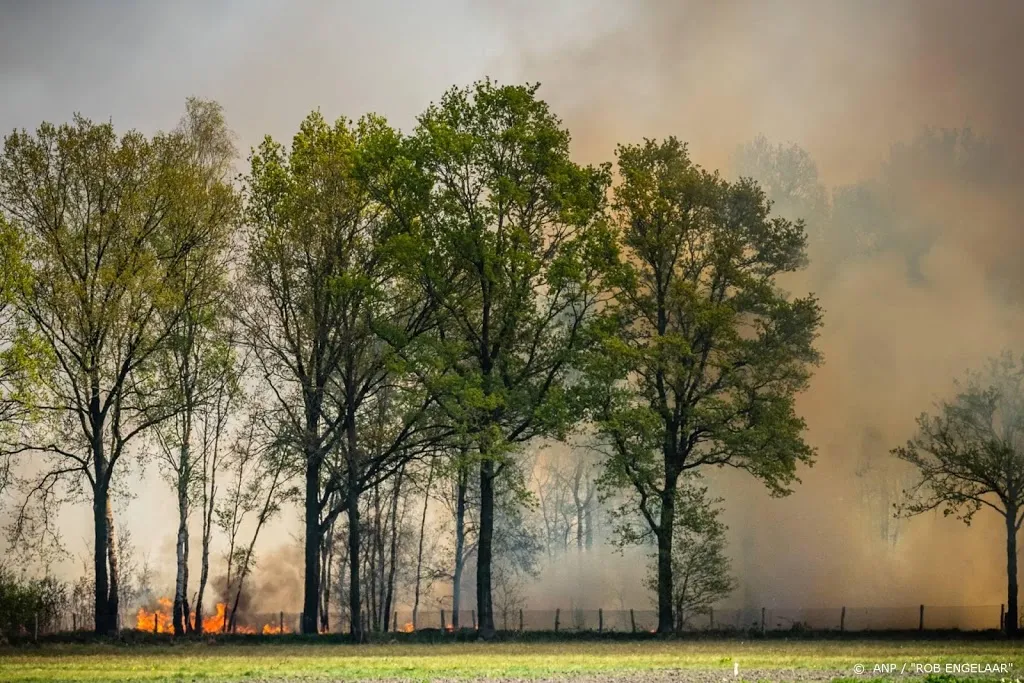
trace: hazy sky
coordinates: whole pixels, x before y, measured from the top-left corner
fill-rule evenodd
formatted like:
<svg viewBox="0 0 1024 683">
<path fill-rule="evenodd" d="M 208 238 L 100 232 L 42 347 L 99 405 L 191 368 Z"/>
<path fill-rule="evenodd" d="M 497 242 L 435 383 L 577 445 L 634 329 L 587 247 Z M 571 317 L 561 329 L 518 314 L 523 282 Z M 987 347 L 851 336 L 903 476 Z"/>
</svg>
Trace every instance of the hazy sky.
<svg viewBox="0 0 1024 683">
<path fill-rule="evenodd" d="M 542 93 L 573 131 L 575 153 L 585 161 L 610 160 L 615 143 L 674 134 L 689 142 L 698 162 L 723 169 L 736 146 L 763 132 L 773 141 L 797 141 L 811 151 L 830 187 L 875 174 L 894 142 L 910 138 L 924 126 L 971 126 L 997 140 L 1018 162 L 1024 159 L 1024 116 L 1019 72 L 1024 61 L 1024 2 L 1013 0 L 763 0 L 728 1 L 445 0 L 356 2 L 244 0 L 160 2 L 0 0 L 0 131 L 69 119 L 73 112 L 150 132 L 174 126 L 190 94 L 220 101 L 244 151 L 267 133 L 286 139 L 309 110 L 319 107 L 328 118 L 378 111 L 406 130 L 424 107 L 449 87 L 489 75 L 503 82 L 542 81 Z M 825 362 L 807 401 L 811 437 L 823 450 L 820 472 L 829 473 L 830 444 L 861 444 L 860 430 L 870 427 L 884 450 L 905 439 L 916 415 L 953 372 L 1016 339 L 1022 330 L 1020 309 L 990 300 L 983 286 L 993 258 L 1006 258 L 999 239 L 1019 246 L 1020 220 L 1003 216 L 979 232 L 997 246 L 987 250 L 963 247 L 979 233 L 975 214 L 956 214 L 967 203 L 946 195 L 942 211 L 964 227 L 939 238 L 924 265 L 934 277 L 926 287 L 907 288 L 899 262 L 875 262 L 838 275 L 826 307 Z M 850 552 L 849 527 L 861 523 L 813 513 L 837 500 L 836 488 L 818 474 L 789 500 L 773 504 L 789 537 L 792 529 L 836 552 Z M 149 471 L 152 494 L 128 507 L 140 550 L 171 557 L 173 504 Z M 839 560 L 788 553 L 765 580 L 790 582 L 789 600 L 807 586 L 806 573 L 833 571 Z M 978 568 L 963 563 L 935 580 L 945 601 L 987 600 L 1001 589 L 963 592 L 956 573 Z M 924 556 L 913 567 L 938 572 L 944 553 Z M 998 578 L 997 544 L 984 564 Z M 920 579 L 910 571 L 907 586 Z"/>
</svg>

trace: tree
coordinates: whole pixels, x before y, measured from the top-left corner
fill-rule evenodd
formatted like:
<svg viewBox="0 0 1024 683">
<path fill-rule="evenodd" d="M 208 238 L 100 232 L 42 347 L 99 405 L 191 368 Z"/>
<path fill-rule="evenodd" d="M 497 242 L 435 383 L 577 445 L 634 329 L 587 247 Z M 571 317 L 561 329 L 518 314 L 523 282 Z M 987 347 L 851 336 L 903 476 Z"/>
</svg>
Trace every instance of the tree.
<svg viewBox="0 0 1024 683">
<path fill-rule="evenodd" d="M 83 488 L 94 512 L 95 631 L 108 634 L 116 628 L 119 602 L 116 542 L 110 494 L 117 481 L 114 475 L 135 439 L 171 416 L 164 387 L 152 383 L 153 364 L 179 322 L 188 285 L 181 273 L 191 253 L 195 226 L 179 218 L 187 209 L 180 198 L 191 196 L 202 182 L 187 142 L 178 134 L 161 134 L 149 139 L 135 131 L 118 136 L 111 123 L 96 124 L 77 115 L 71 125 L 41 124 L 34 135 L 20 130 L 7 136 L 0 162 L 0 207 L 23 237 L 32 280 L 18 299 L 19 310 L 51 359 L 31 407 L 43 414 L 48 431 L 21 449 L 38 454 L 39 476 L 27 483 L 26 497 L 17 514 L 14 531 L 21 539 L 51 533 L 49 515 L 65 483 L 72 494 Z M 30 502 L 41 511 L 41 521 L 31 517 Z"/>
<path fill-rule="evenodd" d="M 797 144 L 781 145 L 772 145 L 764 135 L 759 135 L 753 141 L 739 147 L 733 159 L 733 167 L 738 176 L 752 178 L 757 181 L 773 204 L 773 208 L 778 215 L 793 221 L 802 218 L 811 226 L 820 241 L 823 237 L 829 218 L 829 192 L 819 178 L 817 165 L 808 152 Z"/>
<path fill-rule="evenodd" d="M 268 137 L 252 156 L 248 187 L 247 217 L 250 230 L 243 321 L 259 371 L 274 393 L 286 432 L 294 439 L 305 483 L 305 562 L 302 632 L 317 633 L 321 570 L 319 565 L 324 535 L 341 512 L 348 513 L 351 629 L 355 638 L 364 637 L 360 616 L 360 550 L 359 495 L 391 476 L 434 438 L 431 424 L 425 417 L 432 400 L 405 371 L 398 353 L 430 325 L 427 303 L 403 276 L 419 256 L 412 233 L 374 198 L 370 186 L 388 196 L 389 169 L 375 165 L 378 151 L 399 138 L 381 119 L 367 118 L 356 127 L 342 119 L 330 125 L 316 112 L 304 120 L 288 151 Z"/>
<path fill-rule="evenodd" d="M 720 509 L 715 507 L 722 499 L 707 500 L 707 488 L 696 483 L 696 475 L 691 475 L 678 487 L 676 506 L 677 521 L 673 529 L 674 534 L 672 556 L 673 578 L 673 603 L 676 632 L 688 627 L 691 617 L 709 613 L 715 602 L 728 596 L 737 585 L 730 574 L 730 561 L 725 552 L 726 541 L 725 537 L 726 527 L 719 519 Z M 653 571 L 646 584 L 657 596 L 658 584 L 657 571 Z M 649 528 L 641 526 L 637 531 L 647 537 L 651 535 Z M 634 507 L 629 511 L 634 517 L 636 512 Z"/>
<path fill-rule="evenodd" d="M 232 379 L 233 363 L 229 325 L 228 256 L 240 204 L 227 175 L 236 152 L 219 104 L 190 98 L 178 130 L 190 147 L 192 162 L 203 177 L 194 185 L 192 194 L 180 196 L 182 209 L 174 219 L 188 223 L 193 244 L 180 272 L 182 298 L 180 311 L 169 311 L 177 320 L 158 365 L 162 383 L 174 389 L 174 415 L 157 434 L 168 477 L 176 492 L 178 519 L 176 546 L 176 576 L 172 620 L 176 636 L 192 630 L 188 601 L 189 521 L 197 486 L 205 493 L 208 468 L 195 466 L 195 450 L 204 455 L 212 443 L 196 441 L 203 435 L 210 437 L 207 420 L 225 417 L 216 413 Z M 204 505 L 204 530 L 208 532 L 210 504 Z M 202 606 L 197 604 L 196 628 L 202 629 Z M 208 534 L 204 535 L 204 557 L 208 558 Z M 206 434 L 198 433 L 200 425 Z"/>
<path fill-rule="evenodd" d="M 821 314 L 814 297 L 790 300 L 777 288 L 774 277 L 802 266 L 805 241 L 802 224 L 770 217 L 767 199 L 755 183 L 746 179 L 733 184 L 692 164 L 684 144 L 671 139 L 618 148 L 618 163 L 622 181 L 616 189 L 613 206 L 625 248 L 625 258 L 613 283 L 614 302 L 606 309 L 598 347 L 587 370 L 598 447 L 607 457 L 602 486 L 609 492 L 625 492 L 658 541 L 658 631 L 673 631 L 673 553 L 679 480 L 686 472 L 713 465 L 744 469 L 763 481 L 774 495 L 783 495 L 795 477 L 796 463 L 812 461 L 813 451 L 801 438 L 805 422 L 794 413 L 794 395 L 806 386 L 810 366 L 819 360 L 813 345 Z"/>
<path fill-rule="evenodd" d="M 1014 637 L 1019 633 L 1017 537 L 1024 519 L 1024 359 L 1018 361 L 1008 352 L 990 361 L 987 371 L 968 373 L 965 381 L 957 383 L 957 392 L 952 400 L 940 402 L 935 414 L 922 413 L 917 420 L 918 432 L 906 445 L 891 451 L 895 456 L 915 466 L 920 476 L 918 482 L 908 491 L 909 501 L 896 511 L 913 516 L 941 507 L 944 515 L 954 515 L 969 525 L 976 512 L 986 507 L 1003 516 L 1006 536 L 1007 598 L 1006 634 Z"/>
<path fill-rule="evenodd" d="M 536 94 L 538 86 L 499 86 L 486 80 L 464 89 L 451 89 L 419 118 L 412 146 L 413 160 L 426 173 L 422 184 L 429 188 L 429 204 L 418 217 L 428 244 L 419 279 L 439 315 L 436 335 L 438 363 L 429 385 L 441 394 L 446 411 L 471 441 L 480 481 L 479 535 L 477 553 L 477 608 L 481 635 L 489 637 L 494 634 L 491 582 L 494 529 L 494 479 L 523 442 L 538 436 L 559 435 L 576 420 L 571 406 L 571 370 L 586 337 L 585 328 L 599 305 L 601 275 L 614 253 L 614 244 L 601 220 L 605 193 L 610 182 L 609 167 L 583 167 L 569 160 L 569 134 Z"/>
</svg>

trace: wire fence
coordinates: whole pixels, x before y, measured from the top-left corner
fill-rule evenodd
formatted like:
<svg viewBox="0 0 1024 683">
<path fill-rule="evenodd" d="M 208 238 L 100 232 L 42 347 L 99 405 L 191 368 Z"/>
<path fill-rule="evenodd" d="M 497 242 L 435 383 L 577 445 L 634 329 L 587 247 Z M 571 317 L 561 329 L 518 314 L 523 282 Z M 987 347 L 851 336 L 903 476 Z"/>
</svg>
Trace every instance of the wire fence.
<svg viewBox="0 0 1024 683">
<path fill-rule="evenodd" d="M 682 615 L 682 630 L 691 632 L 706 631 L 908 631 L 915 630 L 930 631 L 945 630 L 978 631 L 1002 629 L 1006 612 L 1002 605 L 953 607 L 919 605 L 907 607 L 765 608 L 718 609 L 690 616 Z M 551 610 L 496 610 L 494 618 L 495 628 L 508 631 L 556 631 L 649 632 L 657 629 L 658 616 L 655 610 L 555 609 Z M 398 611 L 393 616 L 392 629 L 409 631 L 427 628 L 450 629 L 454 627 L 451 614 L 433 610 L 419 613 L 414 626 L 411 611 Z M 466 611 L 459 614 L 458 627 L 476 628 L 475 611 Z"/>
<path fill-rule="evenodd" d="M 768 608 L 715 609 L 704 613 L 682 616 L 683 632 L 760 631 L 764 632 L 799 631 L 872 632 L 877 631 L 973 631 L 1002 630 L 1008 616 L 1003 605 L 971 606 L 940 606 L 918 605 L 904 607 Z M 655 632 L 657 625 L 657 612 L 653 610 L 567 609 L 531 610 L 498 610 L 494 614 L 495 629 L 513 632 L 585 632 L 634 633 Z M 477 629 L 476 610 L 463 610 L 456 614 L 444 609 L 420 609 L 414 617 L 411 610 L 395 610 L 386 621 L 364 613 L 363 628 L 378 632 L 452 631 L 456 629 Z M 227 632 L 270 635 L 301 632 L 302 613 L 280 611 L 239 614 L 232 629 L 225 625 L 225 619 L 206 621 L 205 633 Z M 93 615 L 68 613 L 35 621 L 33 632 L 21 635 L 41 635 L 93 629 Z M 120 629 L 164 633 L 173 631 L 168 615 L 153 615 L 142 621 L 131 615 L 122 616 Z M 346 633 L 351 628 L 346 614 L 332 612 L 328 616 L 323 633 Z M 1024 628 L 1023 609 L 1017 621 Z"/>
</svg>

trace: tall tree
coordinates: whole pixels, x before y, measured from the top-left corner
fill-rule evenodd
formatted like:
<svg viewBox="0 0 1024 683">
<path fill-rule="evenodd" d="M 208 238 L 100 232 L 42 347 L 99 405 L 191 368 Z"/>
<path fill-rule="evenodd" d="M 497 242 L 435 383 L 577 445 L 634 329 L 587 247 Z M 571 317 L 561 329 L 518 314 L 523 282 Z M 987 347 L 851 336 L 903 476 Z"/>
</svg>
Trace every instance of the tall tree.
<svg viewBox="0 0 1024 683">
<path fill-rule="evenodd" d="M 918 433 L 903 446 L 892 451 L 895 456 L 915 466 L 921 478 L 908 492 L 910 499 L 898 511 L 913 515 L 941 508 L 944 515 L 954 515 L 969 524 L 974 514 L 985 506 L 1003 517 L 1006 536 L 1007 614 L 1004 629 L 1009 636 L 1017 636 L 1020 630 L 1018 592 L 1017 536 L 1024 521 L 1024 362 L 1006 353 L 990 362 L 985 372 L 969 373 L 965 381 L 957 383 L 957 392 L 953 399 L 938 403 L 936 414 L 923 413 L 917 418 Z"/>
<path fill-rule="evenodd" d="M 588 371 L 599 447 L 607 456 L 603 485 L 610 490 L 627 493 L 631 507 L 639 513 L 657 540 L 658 632 L 673 631 L 673 547 L 679 479 L 686 472 L 711 465 L 740 467 L 762 480 L 776 496 L 785 494 L 799 462 L 810 462 L 814 451 L 801 439 L 805 422 L 794 413 L 794 396 L 807 385 L 810 366 L 819 360 L 813 346 L 821 315 L 814 297 L 790 300 L 776 287 L 775 276 L 799 268 L 805 259 L 803 224 L 771 217 L 764 193 L 750 180 L 731 183 L 692 164 L 685 146 L 674 138 L 618 148 L 621 182 L 615 189 L 614 209 L 627 254 L 614 284 L 614 303 L 605 312 L 602 344 Z"/>
<path fill-rule="evenodd" d="M 601 220 L 610 168 L 583 167 L 570 161 L 568 131 L 536 95 L 538 86 L 499 86 L 487 80 L 464 89 L 451 89 L 419 118 L 413 145 L 418 165 L 426 172 L 430 191 L 429 206 L 421 217 L 429 244 L 420 279 L 441 318 L 437 336 L 443 379 L 431 386 L 443 387 L 447 411 L 472 440 L 480 482 L 479 535 L 477 553 L 477 606 L 480 633 L 486 637 L 494 634 L 491 581 L 494 528 L 495 477 L 520 444 L 535 437 L 561 433 L 575 420 L 569 401 L 571 367 L 586 338 L 585 327 L 599 304 L 601 276 L 615 249 Z"/>
<path fill-rule="evenodd" d="M 370 195 L 370 182 L 388 184 L 389 169 L 375 165 L 375 149 L 399 138 L 381 119 L 368 118 L 355 127 L 343 119 L 329 125 L 318 112 L 307 117 L 288 150 L 268 137 L 251 158 L 247 212 L 250 234 L 246 274 L 248 295 L 243 317 L 258 367 L 274 392 L 287 431 L 295 439 L 305 482 L 305 556 L 303 632 L 316 634 L 320 599 L 320 556 L 324 534 L 341 512 L 348 513 L 351 627 L 354 636 L 361 639 L 359 495 L 398 471 L 405 460 L 426 442 L 423 417 L 432 400 L 408 381 L 395 347 L 403 347 L 430 325 L 424 298 L 403 282 L 418 255 L 409 230 Z"/>
<path fill-rule="evenodd" d="M 176 492 L 178 519 L 176 546 L 176 576 L 172 616 L 174 632 L 179 635 L 191 630 L 188 601 L 189 521 L 197 486 L 206 491 L 206 468 L 196 466 L 195 451 L 212 444 L 200 444 L 199 424 L 219 408 L 218 399 L 224 398 L 223 390 L 231 383 L 233 353 L 230 347 L 228 280 L 228 256 L 240 204 L 228 176 L 235 151 L 221 108 L 217 103 L 190 98 L 178 131 L 189 147 L 193 164 L 201 178 L 192 188 L 194 192 L 180 197 L 181 205 L 173 220 L 186 222 L 194 242 L 179 274 L 183 279 L 179 286 L 186 295 L 181 302 L 181 311 L 170 311 L 177 319 L 159 366 L 160 381 L 174 390 L 174 415 L 157 434 L 167 475 Z"/>
<path fill-rule="evenodd" d="M 7 136 L 0 162 L 0 208 L 24 236 L 32 284 L 17 303 L 52 359 L 35 408 L 51 416 L 51 432 L 32 444 L 41 455 L 40 473 L 21 508 L 16 531 L 26 532 L 28 502 L 39 503 L 46 523 L 61 483 L 71 477 L 70 487 L 84 486 L 94 512 L 95 629 L 106 634 L 118 627 L 117 556 L 110 496 L 118 467 L 135 439 L 170 416 L 164 388 L 150 381 L 155 359 L 179 323 L 188 285 L 182 273 L 196 238 L 193 225 L 180 219 L 183 197 L 191 196 L 201 182 L 186 141 L 178 134 L 162 134 L 150 139 L 134 131 L 119 136 L 110 123 L 96 124 L 77 115 L 72 123 L 59 126 L 43 123 L 34 134 L 19 130 Z"/>
</svg>

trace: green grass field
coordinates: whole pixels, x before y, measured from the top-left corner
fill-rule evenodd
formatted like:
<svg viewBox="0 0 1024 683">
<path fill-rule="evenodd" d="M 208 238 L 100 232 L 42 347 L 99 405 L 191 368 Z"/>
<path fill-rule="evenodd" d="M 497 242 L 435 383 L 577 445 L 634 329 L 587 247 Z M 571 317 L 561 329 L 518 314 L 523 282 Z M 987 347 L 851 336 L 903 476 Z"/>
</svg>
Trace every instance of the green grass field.
<svg viewBox="0 0 1024 683">
<path fill-rule="evenodd" d="M 971 663 L 983 664 L 1006 663 L 1024 680 L 1024 649 L 1020 644 L 1001 641 L 751 641 L 662 641 L 630 642 L 391 644 L 356 646 L 351 645 L 293 644 L 212 645 L 201 643 L 132 646 L 55 644 L 0 649 L 0 681 L 256 680 L 396 680 L 550 678 L 565 676 L 592 679 L 642 680 L 660 672 L 659 680 L 827 680 L 836 676 L 861 681 L 881 679 L 872 673 L 876 665 Z M 733 661 L 740 664 L 740 679 L 733 679 Z M 916 680 L 910 675 L 893 675 L 891 680 Z M 865 666 L 864 675 L 857 675 L 855 665 Z M 955 677 L 931 678 L 944 681 L 963 680 Z"/>
</svg>

